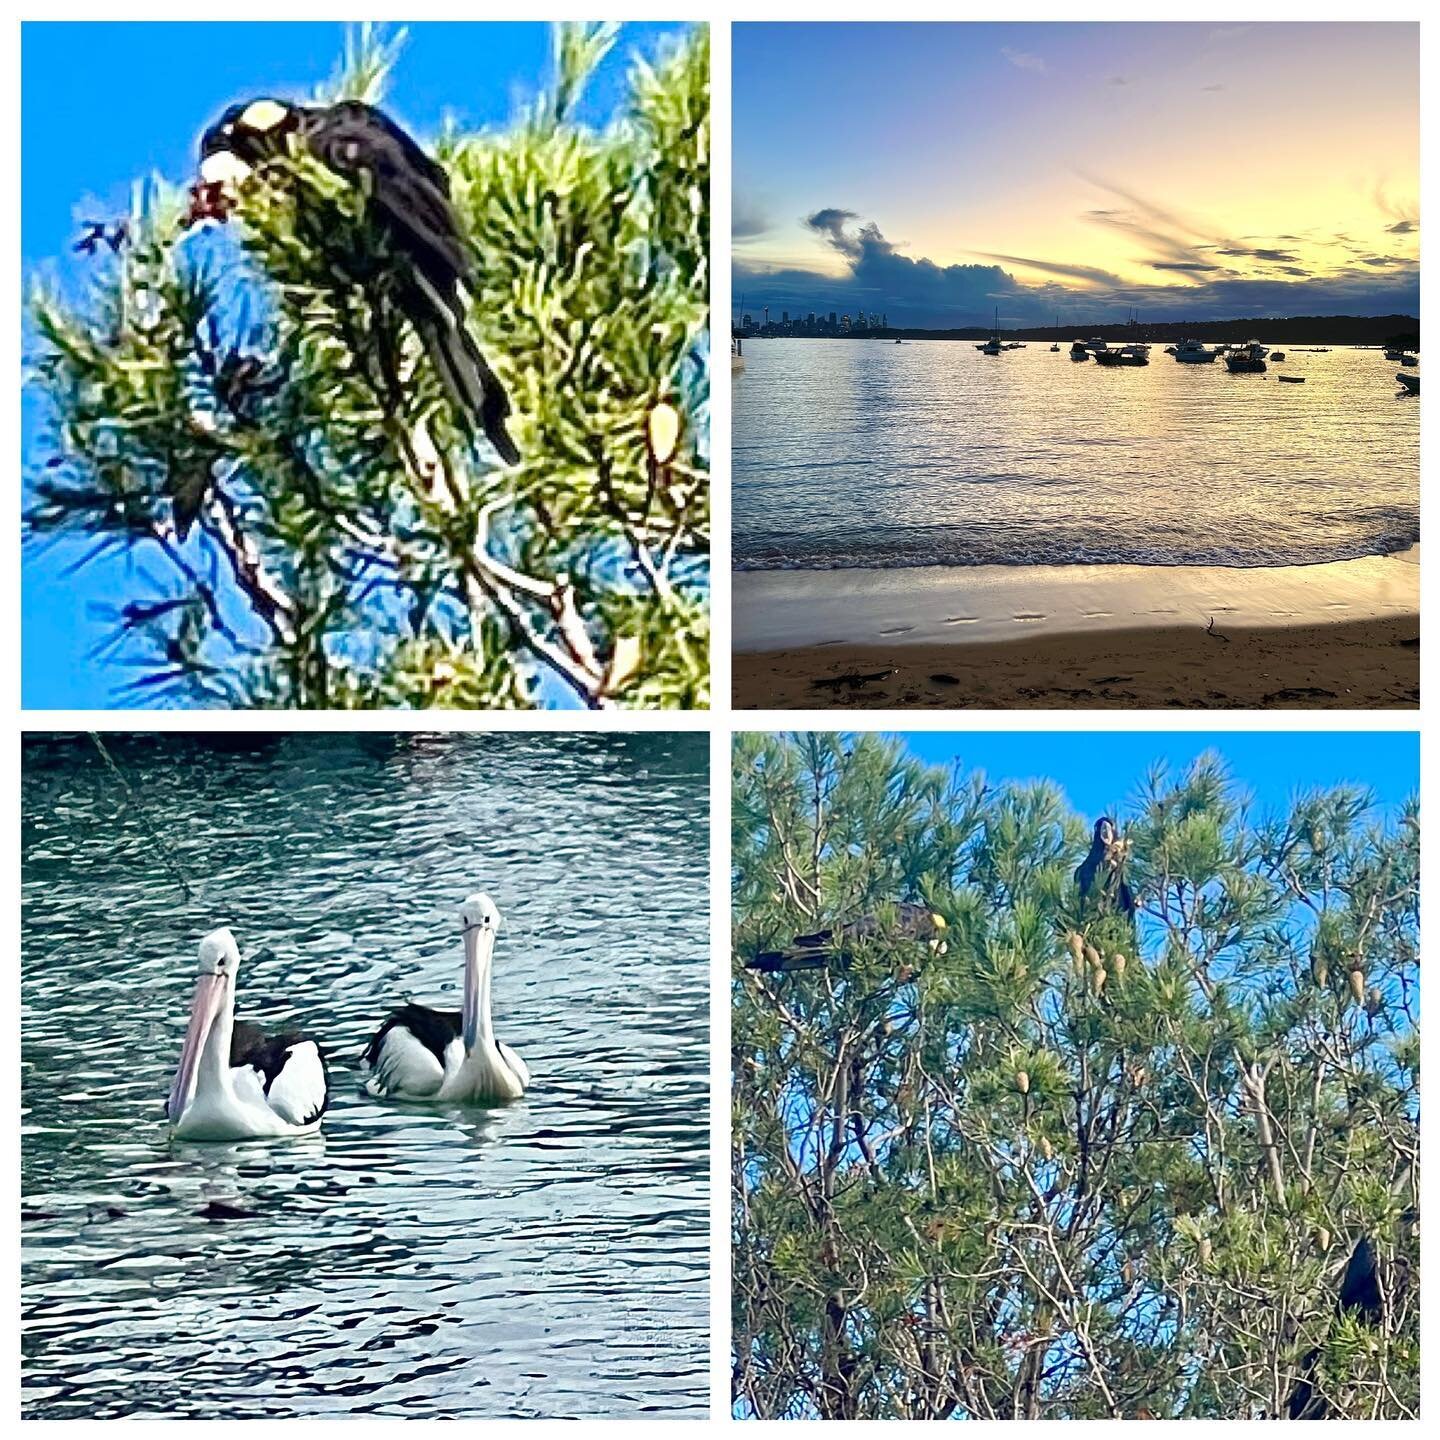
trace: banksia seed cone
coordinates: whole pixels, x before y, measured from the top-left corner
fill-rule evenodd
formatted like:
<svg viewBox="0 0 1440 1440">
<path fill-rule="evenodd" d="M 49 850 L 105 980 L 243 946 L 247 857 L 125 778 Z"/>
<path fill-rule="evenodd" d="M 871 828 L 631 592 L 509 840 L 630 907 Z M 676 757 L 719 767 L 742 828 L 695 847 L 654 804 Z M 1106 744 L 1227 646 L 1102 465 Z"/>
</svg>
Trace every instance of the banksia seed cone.
<svg viewBox="0 0 1440 1440">
<path fill-rule="evenodd" d="M 1365 998 L 1365 978 L 1363 970 L 1357 966 L 1349 971 L 1349 987 L 1352 995 L 1357 1003 L 1363 1003 Z"/>
<path fill-rule="evenodd" d="M 1067 933 L 1066 942 L 1077 965 L 1082 962 L 1083 948 L 1082 937 L 1076 932 L 1072 931 Z"/>
<path fill-rule="evenodd" d="M 1331 1231 L 1323 1225 L 1317 1227 L 1315 1233 L 1315 1241 L 1317 1249 L 1322 1253 L 1328 1252 L 1332 1241 Z"/>
<path fill-rule="evenodd" d="M 1123 953 L 1116 953 L 1112 960 L 1112 968 L 1117 982 L 1123 980 L 1127 961 Z"/>
<path fill-rule="evenodd" d="M 1087 943 L 1084 946 L 1084 953 L 1087 960 L 1092 969 L 1097 969 L 1102 967 L 1103 963 L 1098 951 L 1091 945 Z"/>
<path fill-rule="evenodd" d="M 1383 998 L 1382 993 L 1378 987 L 1371 987 L 1366 994 L 1366 1010 L 1368 1017 L 1375 1018 L 1383 1007 Z"/>
<path fill-rule="evenodd" d="M 656 464 L 662 466 L 668 464 L 675 452 L 680 429 L 680 415 L 674 406 L 662 401 L 651 410 L 647 421 L 649 447 Z"/>
<path fill-rule="evenodd" d="M 1042 1156 L 1048 1163 L 1053 1157 L 1053 1147 L 1048 1139 L 1042 1137 L 1039 1143 L 1039 1148 Z"/>
<path fill-rule="evenodd" d="M 1107 978 L 1107 973 L 1103 967 L 1092 970 L 1091 981 L 1092 992 L 1097 998 L 1102 994 Z"/>
<path fill-rule="evenodd" d="M 1028 1095 L 1030 1088 L 1030 1078 L 1027 1071 L 1022 1070 L 1018 1070 L 1015 1076 L 1015 1083 L 1017 1088 L 1022 1095 Z"/>
<path fill-rule="evenodd" d="M 1212 1240 L 1207 1236 L 1200 1238 L 1198 1249 L 1199 1257 L 1202 1264 L 1208 1264 L 1211 1258 L 1213 1251 Z"/>
</svg>

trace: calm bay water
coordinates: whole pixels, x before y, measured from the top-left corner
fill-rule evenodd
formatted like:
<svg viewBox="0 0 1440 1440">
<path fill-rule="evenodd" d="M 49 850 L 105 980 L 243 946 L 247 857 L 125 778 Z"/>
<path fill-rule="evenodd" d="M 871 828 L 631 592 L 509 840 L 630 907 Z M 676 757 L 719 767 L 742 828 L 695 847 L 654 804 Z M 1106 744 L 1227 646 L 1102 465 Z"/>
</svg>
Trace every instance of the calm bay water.
<svg viewBox="0 0 1440 1440">
<path fill-rule="evenodd" d="M 705 1416 L 708 1404 L 708 781 L 704 735 L 383 737 L 108 738 L 123 783 L 87 739 L 28 743 L 24 775 L 22 1029 L 22 1406 L 26 1417 L 540 1416 Z M 186 1020 L 198 936 L 221 922 L 233 926 L 244 950 L 236 1013 L 270 1025 L 295 1018 L 328 1050 L 332 1099 L 321 1135 L 304 1141 L 171 1145 L 162 1108 Z M 457 906 L 475 888 L 489 889 L 505 915 L 494 977 L 497 1032 L 527 1060 L 535 1086 L 521 1102 L 496 1110 L 382 1104 L 360 1090 L 359 1052 L 386 1010 L 408 996 L 459 1008 L 462 958 Z M 222 1221 L 200 1215 L 213 1200 L 245 1213 Z"/>
<path fill-rule="evenodd" d="M 1396 395 L 1395 365 L 1376 351 L 1294 352 L 1264 375 L 1230 375 L 1222 364 L 1180 365 L 1156 345 L 1145 368 L 1103 368 L 1036 343 L 998 357 L 982 356 L 971 342 L 751 340 L 734 391 L 734 564 L 742 569 L 1099 563 L 1236 565 L 1304 564 L 1398 551 L 1419 540 L 1419 400 Z M 1280 384 L 1278 374 L 1304 375 L 1304 385 Z"/>
</svg>

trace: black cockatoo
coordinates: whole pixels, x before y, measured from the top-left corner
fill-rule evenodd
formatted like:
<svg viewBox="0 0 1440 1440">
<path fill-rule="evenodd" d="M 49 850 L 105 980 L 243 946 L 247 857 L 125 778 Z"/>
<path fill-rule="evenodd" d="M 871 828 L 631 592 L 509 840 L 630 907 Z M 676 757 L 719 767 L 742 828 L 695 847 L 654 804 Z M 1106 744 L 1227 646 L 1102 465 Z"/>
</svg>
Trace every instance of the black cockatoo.
<svg viewBox="0 0 1440 1440">
<path fill-rule="evenodd" d="M 191 219 L 228 219 L 240 183 L 267 162 L 302 150 L 361 188 L 367 199 L 367 220 L 388 243 L 395 299 L 423 344 L 454 405 L 458 420 L 472 434 L 482 432 L 506 464 L 518 464 L 520 456 L 505 426 L 511 408 L 507 394 L 483 356 L 465 321 L 472 267 L 452 205 L 446 172 L 402 129 L 376 108 L 352 99 L 327 106 L 303 107 L 268 98 L 231 106 L 202 137 L 200 176 L 191 209 Z M 346 275 L 348 256 L 335 255 L 337 273 Z M 322 216 L 312 231 L 325 235 Z"/>
<path fill-rule="evenodd" d="M 1130 842 L 1120 839 L 1114 819 L 1102 816 L 1095 824 L 1091 848 L 1074 875 L 1082 900 L 1109 908 L 1129 918 L 1135 914 L 1135 899 L 1125 879 L 1124 872 L 1130 849 Z"/>
<path fill-rule="evenodd" d="M 1336 1316 L 1349 1315 L 1370 1326 L 1380 1325 L 1388 1298 L 1382 1288 L 1376 1244 L 1369 1236 L 1362 1236 L 1353 1248 L 1342 1277 L 1335 1307 Z M 1288 1397 L 1286 1412 L 1290 1420 L 1322 1420 L 1331 1418 L 1331 1405 L 1317 1385 L 1316 1369 L 1323 1347 L 1317 1346 L 1309 1350 L 1301 1364 L 1301 1376 Z M 1390 1289 L 1401 1287 L 1408 1281 L 1408 1271 L 1401 1265 L 1390 1270 Z M 1416 1215 L 1411 1209 L 1401 1219 L 1402 1228 L 1414 1226 Z"/>
<path fill-rule="evenodd" d="M 785 950 L 762 952 L 746 962 L 745 968 L 765 972 L 785 972 L 820 969 L 833 965 L 843 968 L 853 957 L 853 947 L 856 942 L 885 936 L 927 942 L 934 953 L 945 953 L 943 936 L 946 926 L 945 919 L 922 904 L 906 901 L 894 904 L 894 921 L 887 924 L 876 914 L 868 914 L 844 925 L 796 937 Z"/>
</svg>

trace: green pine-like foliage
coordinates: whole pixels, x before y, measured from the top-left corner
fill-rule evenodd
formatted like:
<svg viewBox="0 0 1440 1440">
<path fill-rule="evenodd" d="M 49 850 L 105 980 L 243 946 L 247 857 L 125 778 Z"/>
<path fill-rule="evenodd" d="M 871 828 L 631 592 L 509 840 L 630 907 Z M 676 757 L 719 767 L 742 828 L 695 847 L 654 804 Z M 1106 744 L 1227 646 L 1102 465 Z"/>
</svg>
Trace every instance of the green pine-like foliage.
<svg viewBox="0 0 1440 1440">
<path fill-rule="evenodd" d="M 774 1418 L 1257 1418 L 1286 1416 L 1308 1383 L 1331 1418 L 1404 1418 L 1419 1414 L 1418 801 L 1382 815 L 1365 792 L 1343 788 L 1299 797 L 1279 816 L 1253 815 L 1214 755 L 1182 775 L 1116 776 L 1117 800 L 1138 782 L 1137 799 L 1118 807 L 1137 919 L 1081 901 L 1073 876 L 1091 833 L 1049 782 L 991 787 L 979 773 L 925 767 L 886 737 L 738 735 L 733 778 L 733 1377 L 736 1414 Z M 867 913 L 883 924 L 840 965 L 784 975 L 745 969 L 746 959 Z M 1346 1264 L 1363 1237 L 1374 1245 L 1381 1298 L 1378 1316 L 1337 1305 Z M 896 901 L 918 899 L 946 921 L 944 952 L 884 927 Z"/>
<path fill-rule="evenodd" d="M 436 149 L 476 266 L 469 325 L 510 395 L 521 464 L 511 469 L 457 428 L 443 388 L 394 300 L 383 241 L 366 222 L 364 193 L 310 158 L 297 155 L 256 172 L 218 245 L 187 227 L 188 190 L 153 178 L 136 186 L 127 241 L 113 260 L 101 249 L 84 299 L 41 287 L 32 295 L 32 380 L 47 400 L 47 443 L 28 480 L 27 537 L 76 536 L 135 557 L 135 593 L 114 596 L 109 654 L 138 674 L 123 699 L 191 705 L 303 707 L 527 707 L 547 701 L 657 709 L 708 704 L 709 41 L 699 25 L 651 59 L 632 59 L 628 100 L 603 130 L 575 118 L 589 75 L 617 41 L 616 25 L 555 26 L 553 72 L 540 95 L 508 130 L 443 134 Z M 322 100 L 352 97 L 380 104 L 403 38 L 360 27 Z M 197 512 L 188 541 L 176 532 L 175 510 Z M 669 454 L 664 422 L 677 420 L 679 437 Z"/>
</svg>

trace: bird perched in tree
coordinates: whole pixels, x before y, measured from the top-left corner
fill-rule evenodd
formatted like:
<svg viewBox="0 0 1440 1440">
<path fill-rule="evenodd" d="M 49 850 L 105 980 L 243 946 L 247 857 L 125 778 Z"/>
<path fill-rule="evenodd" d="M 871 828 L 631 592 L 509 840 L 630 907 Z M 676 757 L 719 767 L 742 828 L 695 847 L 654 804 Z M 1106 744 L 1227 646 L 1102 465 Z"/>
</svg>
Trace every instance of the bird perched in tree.
<svg viewBox="0 0 1440 1440">
<path fill-rule="evenodd" d="M 1335 1307 L 1336 1316 L 1350 1315 L 1370 1327 L 1378 1326 L 1383 1319 L 1387 1303 L 1393 1303 L 1393 1294 L 1408 1283 L 1408 1267 L 1398 1262 L 1391 1268 L 1388 1287 L 1383 1287 L 1377 1246 L 1370 1236 L 1362 1236 L 1354 1246 L 1343 1273 Z M 1324 1347 L 1317 1345 L 1308 1352 L 1301 1364 L 1301 1375 L 1291 1391 L 1286 1407 L 1288 1418 L 1294 1420 L 1322 1420 L 1331 1418 L 1331 1405 L 1317 1385 L 1316 1369 Z M 1416 1211 L 1407 1209 L 1401 1220 L 1401 1228 L 1408 1229 L 1416 1224 Z"/>
<path fill-rule="evenodd" d="M 298 106 L 270 98 L 231 106 L 201 138 L 200 181 L 192 193 L 191 220 L 214 219 L 223 223 L 234 209 L 241 184 L 268 163 L 305 153 L 357 186 L 366 198 L 366 218 L 384 249 L 381 271 L 400 309 L 420 339 L 452 401 L 459 422 L 471 435 L 482 432 L 506 464 L 518 464 L 520 456 L 506 428 L 510 400 L 467 327 L 466 317 L 472 266 L 451 201 L 447 173 L 402 129 L 376 108 L 351 99 L 327 106 Z M 355 281 L 368 280 L 376 257 L 366 256 L 362 267 L 353 255 L 331 254 L 337 272 Z M 322 213 L 306 228 L 322 245 L 335 231 Z"/>
<path fill-rule="evenodd" d="M 1134 897 L 1124 877 L 1124 872 L 1130 851 L 1130 842 L 1120 838 L 1115 822 L 1111 817 L 1102 817 L 1095 823 L 1091 848 L 1074 875 L 1082 900 L 1092 900 L 1131 918 L 1136 908 Z"/>
<path fill-rule="evenodd" d="M 894 904 L 894 920 L 888 923 L 877 913 L 868 914 L 844 925 L 796 937 L 786 949 L 761 953 L 746 962 L 745 968 L 765 972 L 785 972 L 820 969 L 834 965 L 842 968 L 852 962 L 855 943 L 873 939 L 894 938 L 926 942 L 934 953 L 943 954 L 946 948 L 943 937 L 946 926 L 945 919 L 922 904 L 907 901 Z"/>
</svg>

